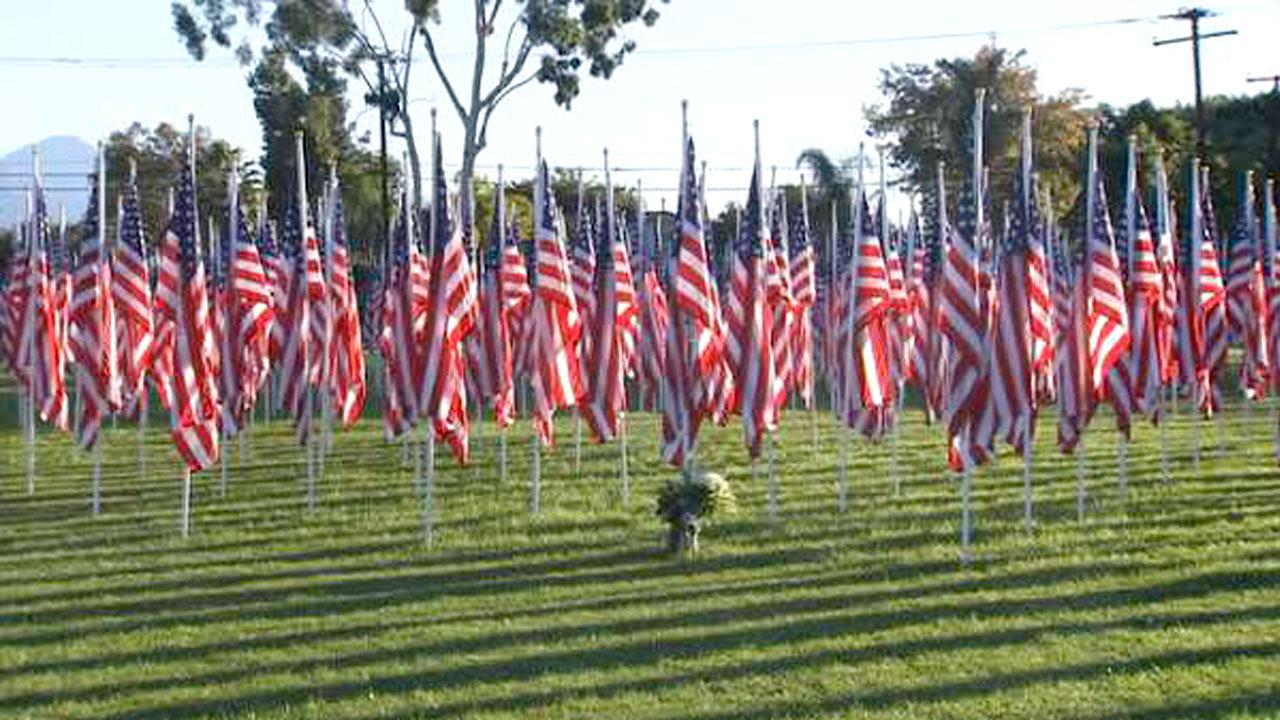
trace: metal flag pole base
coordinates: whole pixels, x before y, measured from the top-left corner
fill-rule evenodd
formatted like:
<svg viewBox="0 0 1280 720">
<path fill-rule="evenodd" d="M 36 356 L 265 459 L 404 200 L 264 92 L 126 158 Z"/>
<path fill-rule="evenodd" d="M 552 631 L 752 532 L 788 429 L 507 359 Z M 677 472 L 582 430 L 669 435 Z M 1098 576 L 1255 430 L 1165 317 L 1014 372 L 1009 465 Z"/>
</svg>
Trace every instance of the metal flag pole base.
<svg viewBox="0 0 1280 720">
<path fill-rule="evenodd" d="M 92 496 L 91 505 L 92 513 L 95 517 L 101 513 L 102 478 L 103 454 L 101 437 L 94 443 L 93 452 L 93 458 L 94 464 L 92 482 Z"/>
<path fill-rule="evenodd" d="M 140 483 L 145 483 L 147 476 L 145 439 L 147 426 L 148 404 L 145 395 L 140 401 L 137 431 L 137 457 L 138 475 Z"/>
<path fill-rule="evenodd" d="M 499 461 L 498 466 L 500 483 L 505 486 L 508 480 L 508 432 L 505 427 L 500 431 L 498 444 L 499 454 Z"/>
<path fill-rule="evenodd" d="M 1118 443 L 1118 477 L 1120 501 L 1127 503 L 1128 499 L 1128 438 L 1121 436 Z"/>
<path fill-rule="evenodd" d="M 768 459 L 768 510 L 770 521 L 776 523 L 779 518 L 779 486 L 777 472 L 777 446 L 776 431 L 768 433 L 768 448 L 769 452 Z"/>
<path fill-rule="evenodd" d="M 840 435 L 840 453 L 838 471 L 838 510 L 841 514 L 848 512 L 849 500 L 849 430 L 843 426 L 839 426 L 837 431 Z"/>
<path fill-rule="evenodd" d="M 425 545 L 432 546 L 434 539 L 434 521 L 435 508 L 434 504 L 435 484 L 434 472 L 435 458 L 435 441 L 434 434 L 429 428 L 425 434 L 424 449 L 425 453 L 424 466 L 424 476 L 422 484 L 422 521 L 423 541 Z"/>
<path fill-rule="evenodd" d="M 1203 421 L 1197 421 L 1195 426 L 1193 452 L 1192 465 L 1193 463 L 1193 471 L 1198 475 L 1200 470 L 1203 444 Z"/>
<path fill-rule="evenodd" d="M 306 506 L 308 512 L 314 512 L 316 508 L 315 445 L 308 432 L 308 437 L 304 444 L 304 451 L 306 455 L 307 469 Z"/>
<path fill-rule="evenodd" d="M 1031 533 L 1033 529 L 1033 466 L 1034 444 L 1030 432 L 1030 423 L 1029 418 L 1024 418 L 1023 478 L 1024 482 L 1024 526 L 1027 533 Z"/>
<path fill-rule="evenodd" d="M 401 466 L 406 467 L 410 465 L 410 460 L 411 432 L 402 434 L 400 438 L 401 442 Z M 415 473 L 414 480 L 416 483 L 417 477 Z"/>
<path fill-rule="evenodd" d="M 1225 436 L 1224 427 L 1225 423 L 1224 414 L 1221 410 L 1216 414 L 1215 421 L 1215 437 L 1216 445 L 1214 457 L 1219 460 L 1223 458 L 1225 454 Z"/>
<path fill-rule="evenodd" d="M 220 475 L 218 487 L 218 491 L 219 497 L 226 497 L 229 480 L 229 464 L 228 457 L 229 453 L 230 437 L 224 433 L 223 438 L 223 443 L 220 461 Z"/>
<path fill-rule="evenodd" d="M 618 420 L 619 429 L 620 449 L 621 493 L 621 501 L 624 509 L 628 508 L 630 499 L 629 461 L 628 454 L 628 437 L 625 413 L 620 412 Z"/>
<path fill-rule="evenodd" d="M 243 427 L 238 437 L 238 468 L 243 475 L 245 465 L 249 460 L 248 430 L 250 426 Z"/>
<path fill-rule="evenodd" d="M 26 421 L 25 425 L 26 435 L 26 461 L 27 483 L 27 496 L 35 496 L 35 425 L 34 398 L 29 392 L 26 396 L 25 411 Z"/>
<path fill-rule="evenodd" d="M 966 466 L 962 473 L 961 483 L 962 503 L 961 544 L 961 561 L 966 566 L 972 562 L 972 469 Z"/>
<path fill-rule="evenodd" d="M 183 469 L 180 525 L 182 538 L 186 539 L 190 536 L 191 520 L 192 488 L 192 473 L 189 467 L 184 465 Z"/>
<path fill-rule="evenodd" d="M 1159 424 L 1161 443 L 1161 465 L 1162 479 L 1165 484 L 1170 483 L 1172 479 L 1170 468 L 1169 456 L 1168 424 L 1172 417 L 1161 412 Z"/>
<path fill-rule="evenodd" d="M 540 513 L 541 453 L 541 442 L 536 430 L 532 437 L 532 461 L 530 481 L 530 487 L 529 510 L 531 514 L 536 515 Z"/>
<path fill-rule="evenodd" d="M 889 473 L 892 492 L 894 497 L 901 497 L 901 480 L 899 474 L 899 426 L 898 422 L 899 418 L 894 418 L 890 441 Z"/>
<path fill-rule="evenodd" d="M 819 443 L 818 411 L 816 407 L 816 399 L 811 405 L 809 412 L 811 432 L 811 449 L 814 456 L 819 455 Z"/>
<path fill-rule="evenodd" d="M 1085 477 L 1086 465 L 1086 460 L 1083 439 L 1082 437 L 1075 448 L 1076 460 L 1076 491 L 1077 521 L 1083 523 L 1085 519 L 1086 505 L 1086 481 Z"/>
<path fill-rule="evenodd" d="M 581 473 L 582 441 L 582 418 L 581 409 L 575 410 L 574 445 L 574 477 L 580 477 Z"/>
</svg>

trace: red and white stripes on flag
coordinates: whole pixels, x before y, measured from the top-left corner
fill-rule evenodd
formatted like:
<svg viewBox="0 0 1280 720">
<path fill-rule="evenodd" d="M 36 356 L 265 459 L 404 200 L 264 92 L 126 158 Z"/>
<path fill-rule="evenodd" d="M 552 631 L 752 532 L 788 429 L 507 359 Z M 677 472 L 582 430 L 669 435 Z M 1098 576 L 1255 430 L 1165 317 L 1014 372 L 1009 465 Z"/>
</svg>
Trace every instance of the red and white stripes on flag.
<svg viewBox="0 0 1280 720">
<path fill-rule="evenodd" d="M 1280 230 L 1277 226 L 1277 222 L 1273 179 L 1267 178 L 1264 182 L 1262 246 L 1265 254 L 1264 269 L 1267 294 L 1267 326 L 1269 359 L 1269 378 L 1273 392 L 1280 393 L 1280 259 L 1277 255 L 1280 238 Z"/>
<path fill-rule="evenodd" d="M 76 390 L 80 397 L 80 416 L 76 420 L 77 440 L 84 449 L 91 449 L 97 441 L 104 416 L 119 409 L 119 384 L 118 361 L 115 344 L 115 313 L 111 290 L 111 267 L 105 249 L 105 212 L 100 212 L 100 183 L 95 180 L 86 214 L 86 240 L 81 244 L 79 256 L 72 275 L 72 292 L 69 315 L 68 351 L 76 366 Z M 98 173 L 104 172 L 105 168 L 100 161 Z"/>
<path fill-rule="evenodd" d="M 797 393 L 806 409 L 814 408 L 814 386 L 815 380 L 813 314 L 817 303 L 815 257 L 810 231 L 806 186 L 801 182 L 801 208 L 791 240 L 790 261 L 793 315 L 791 351 L 792 371 L 790 383 L 793 391 Z"/>
<path fill-rule="evenodd" d="M 1193 158 L 1191 193 L 1191 237 L 1188 245 L 1190 260 L 1186 276 L 1187 290 L 1183 304 L 1187 313 L 1180 351 L 1181 360 L 1189 370 L 1183 372 L 1195 385 L 1197 407 L 1208 417 L 1221 408 L 1220 373 L 1226 357 L 1227 334 L 1225 305 L 1226 293 L 1217 255 L 1215 222 L 1209 197 L 1207 172 L 1203 174 Z"/>
<path fill-rule="evenodd" d="M 1259 399 L 1265 396 L 1269 370 L 1268 334 L 1266 329 L 1267 305 L 1263 274 L 1260 229 L 1255 214 L 1251 172 L 1242 173 L 1242 183 L 1237 221 L 1232 233 L 1226 289 L 1228 317 L 1232 333 L 1244 345 L 1239 371 L 1239 385 L 1246 398 Z"/>
<path fill-rule="evenodd" d="M 310 390 L 320 384 L 323 349 L 323 325 L 313 319 L 326 298 L 314 229 L 309 217 L 299 218 L 298 214 L 306 214 L 304 198 L 299 198 L 286 221 L 282 252 L 285 262 L 283 278 L 286 291 L 286 303 L 281 313 L 277 307 L 277 318 L 284 330 L 284 345 L 280 364 L 281 406 L 293 421 L 298 442 L 305 445 L 310 436 L 313 412 L 307 398 Z"/>
<path fill-rule="evenodd" d="M 792 293 L 787 230 L 787 209 L 785 193 L 779 190 L 775 195 L 772 208 L 770 232 L 766 263 L 766 293 L 769 317 L 772 323 L 771 340 L 775 374 L 772 392 L 772 403 L 776 420 L 780 421 L 792 380 L 793 365 L 792 350 L 795 305 Z"/>
<path fill-rule="evenodd" d="M 220 409 L 216 374 L 217 350 L 211 325 L 212 321 L 204 267 L 199 248 L 199 221 L 195 195 L 192 150 L 186 160 L 180 180 L 172 218 L 161 244 L 161 265 L 157 296 L 157 321 L 173 340 L 162 351 L 171 353 L 173 376 L 172 433 L 176 448 L 192 471 L 210 468 L 218 460 L 219 446 L 218 433 Z"/>
<path fill-rule="evenodd" d="M 574 298 L 569 266 L 552 196 L 548 169 L 545 160 L 538 170 L 539 174 L 535 188 L 538 211 L 535 224 L 534 270 L 531 279 L 533 298 L 529 316 L 525 319 L 524 337 L 529 349 L 528 363 L 534 399 L 534 422 L 541 442 L 548 447 L 554 443 L 552 420 L 556 409 L 576 406 L 584 394 L 580 367 L 575 349 L 584 329 Z"/>
<path fill-rule="evenodd" d="M 1147 217 L 1141 201 L 1135 194 L 1128 199 L 1136 216 L 1129 239 L 1130 248 L 1128 254 L 1132 269 L 1129 275 L 1130 285 L 1130 316 L 1132 324 L 1132 349 L 1130 357 L 1131 376 L 1133 380 L 1133 404 L 1136 411 L 1158 422 L 1160 418 L 1161 398 L 1163 386 L 1162 369 L 1165 363 L 1161 353 L 1159 333 L 1164 276 L 1161 271 Z"/>
<path fill-rule="evenodd" d="M 596 440 L 602 442 L 613 439 L 620 431 L 620 419 L 625 407 L 625 373 L 634 351 L 638 319 L 635 290 L 625 241 L 616 222 L 611 183 L 606 182 L 606 208 L 599 236 L 595 238 L 598 251 L 595 263 L 594 295 L 587 379 L 587 397 L 585 417 Z"/>
<path fill-rule="evenodd" d="M 69 430 L 67 392 L 65 378 L 68 347 L 66 341 L 66 314 L 69 297 L 69 285 L 64 268 L 65 250 L 60 237 L 50 238 L 48 230 L 48 220 L 43 190 L 37 180 L 33 215 L 28 233 L 31 250 L 31 269 L 28 276 L 27 311 L 20 336 L 19 366 L 31 369 L 30 387 L 33 401 L 41 419 L 62 430 Z"/>
<path fill-rule="evenodd" d="M 510 236 L 506 215 L 505 187 L 500 176 L 495 194 L 493 222 L 484 256 L 478 296 L 478 328 L 469 346 L 477 392 L 477 402 L 490 404 L 494 411 L 496 424 L 502 428 L 509 427 L 515 420 L 513 357 L 513 316 L 520 311 L 528 298 L 527 271 L 517 245 Z M 508 250 L 515 252 L 508 260 Z"/>
<path fill-rule="evenodd" d="M 1115 412 L 1117 429 L 1127 437 L 1130 425 L 1132 391 L 1128 360 L 1131 341 L 1128 310 L 1107 204 L 1103 180 L 1097 161 L 1097 127 L 1091 127 L 1089 143 L 1089 174 L 1086 181 L 1086 261 L 1084 281 L 1088 289 L 1088 346 L 1091 387 L 1095 401 L 1109 401 Z"/>
<path fill-rule="evenodd" d="M 726 351 L 734 376 L 735 394 L 731 409 L 742 416 L 745 443 L 752 457 L 759 457 L 763 435 L 777 428 L 777 413 L 774 404 L 776 380 L 772 336 L 773 327 L 766 282 L 770 250 L 760 167 L 758 147 L 741 235 L 735 239 L 726 316 Z M 668 376 L 672 375 L 671 343 L 668 347 Z M 672 322 L 677 330 L 680 323 Z"/>
<path fill-rule="evenodd" d="M 844 321 L 849 342 L 843 345 L 845 371 L 842 394 L 845 402 L 844 418 L 846 423 L 873 439 L 880 437 L 885 428 L 896 394 L 890 372 L 889 340 L 886 328 L 890 302 L 889 280 L 882 247 L 864 195 L 860 195 L 859 201 L 861 210 L 850 278 L 851 286 Z"/>
<path fill-rule="evenodd" d="M 423 360 L 423 372 L 418 399 L 419 415 L 432 421 L 437 437 L 449 443 L 457 460 L 464 465 L 469 461 L 469 418 L 467 414 L 465 378 L 465 342 L 475 326 L 477 310 L 476 284 L 468 249 L 464 241 L 460 223 L 452 223 L 448 210 L 448 197 L 441 160 L 440 136 L 435 137 L 434 190 L 432 208 L 434 218 L 430 260 L 431 292 Z"/>
<path fill-rule="evenodd" d="M 417 392 L 421 378 L 420 327 L 424 329 L 429 300 L 429 276 L 416 244 L 412 211 L 407 192 L 401 195 L 401 217 L 387 252 L 383 273 L 384 277 L 379 345 L 384 360 L 385 388 L 383 413 L 384 427 L 389 438 L 397 437 L 409 431 L 417 420 Z"/>
<path fill-rule="evenodd" d="M 152 367 L 154 340 L 150 275 L 145 250 L 145 243 L 136 174 L 131 168 L 130 178 L 125 190 L 119 220 L 119 238 L 113 258 L 111 294 L 116 312 L 117 349 L 121 379 L 121 412 L 127 419 L 137 418 L 147 392 L 147 379 Z"/>
<path fill-rule="evenodd" d="M 332 228 L 329 293 L 333 315 L 329 352 L 330 384 L 338 421 L 346 428 L 356 424 L 362 413 L 366 399 L 365 363 L 360 311 L 346 237 L 340 186 L 335 181 L 331 187 Z"/>
<path fill-rule="evenodd" d="M 989 400 L 987 370 L 989 330 L 982 295 L 985 291 L 982 264 L 977 245 L 982 224 L 976 218 L 976 208 L 981 202 L 981 189 L 968 182 L 960 203 L 960 232 L 951 232 L 943 269 L 939 306 L 939 318 L 941 329 L 949 343 L 946 387 L 943 410 L 948 426 L 948 462 L 957 472 L 985 459 L 975 450 L 979 426 Z"/>
</svg>

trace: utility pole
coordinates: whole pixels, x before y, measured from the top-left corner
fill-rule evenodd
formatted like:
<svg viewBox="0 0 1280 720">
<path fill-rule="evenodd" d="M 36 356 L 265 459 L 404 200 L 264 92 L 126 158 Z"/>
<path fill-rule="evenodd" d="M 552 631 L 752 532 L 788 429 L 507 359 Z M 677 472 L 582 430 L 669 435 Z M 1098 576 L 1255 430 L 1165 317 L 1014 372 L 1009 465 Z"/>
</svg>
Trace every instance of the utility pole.
<svg viewBox="0 0 1280 720">
<path fill-rule="evenodd" d="M 1191 35 L 1186 37 L 1152 41 L 1154 46 L 1160 46 L 1185 42 L 1191 42 L 1194 68 L 1195 93 L 1196 156 L 1203 160 L 1205 156 L 1205 127 L 1202 97 L 1202 85 L 1200 51 L 1200 42 L 1205 39 L 1238 34 L 1236 30 L 1219 31 L 1210 33 L 1200 33 L 1200 19 L 1216 15 L 1210 11 L 1200 8 L 1187 8 L 1174 14 L 1162 16 L 1167 19 L 1188 20 L 1191 25 Z"/>
<path fill-rule="evenodd" d="M 1276 75 L 1253 77 L 1248 77 L 1246 81 L 1250 83 L 1261 82 L 1273 82 L 1273 92 L 1280 93 L 1280 74 L 1274 74 Z"/>
<path fill-rule="evenodd" d="M 389 247 L 390 225 L 391 220 L 387 142 L 386 93 L 385 64 L 388 58 L 384 55 L 380 55 L 376 58 L 379 85 L 377 98 L 379 114 L 380 149 L 381 198 L 382 212 L 381 216 L 382 242 L 382 251 Z"/>
</svg>

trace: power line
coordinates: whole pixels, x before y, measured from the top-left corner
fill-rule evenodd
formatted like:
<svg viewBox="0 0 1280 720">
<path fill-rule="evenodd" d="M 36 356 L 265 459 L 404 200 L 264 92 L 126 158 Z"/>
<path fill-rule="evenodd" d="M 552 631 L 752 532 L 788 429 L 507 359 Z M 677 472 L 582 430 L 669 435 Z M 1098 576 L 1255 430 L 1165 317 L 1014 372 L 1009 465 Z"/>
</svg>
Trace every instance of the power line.
<svg viewBox="0 0 1280 720">
<path fill-rule="evenodd" d="M 1164 16 L 1165 19 L 1188 20 L 1191 26 L 1191 34 L 1186 37 L 1152 41 L 1155 47 L 1186 42 L 1191 42 L 1194 68 L 1195 102 L 1196 153 L 1199 158 L 1205 158 L 1205 135 L 1206 129 L 1202 98 L 1202 84 L 1200 50 L 1200 40 L 1218 37 L 1237 35 L 1237 30 L 1230 30 L 1207 33 L 1201 33 L 1199 24 L 1201 19 L 1214 16 L 1213 12 L 1200 8 L 1188 8 L 1174 14 Z"/>
<path fill-rule="evenodd" d="M 1152 17 L 1128 17 L 1103 20 L 1015 28 L 974 30 L 939 33 L 821 40 L 817 39 L 782 43 L 662 48 L 640 47 L 633 52 L 637 55 L 679 55 L 763 52 L 931 42 L 971 38 L 987 38 L 993 35 L 1010 35 L 1065 32 L 1111 26 L 1121 26 L 1153 22 L 1159 19 Z M 131 69 L 163 69 L 177 67 L 241 67 L 235 58 L 217 58 L 198 61 L 188 57 L 146 57 L 72 56 L 61 55 L 57 56 L 0 56 L 0 65 Z M 463 54 L 446 54 L 442 57 L 453 59 L 470 56 Z M 428 59 L 419 57 L 412 62 L 423 63 Z"/>
</svg>

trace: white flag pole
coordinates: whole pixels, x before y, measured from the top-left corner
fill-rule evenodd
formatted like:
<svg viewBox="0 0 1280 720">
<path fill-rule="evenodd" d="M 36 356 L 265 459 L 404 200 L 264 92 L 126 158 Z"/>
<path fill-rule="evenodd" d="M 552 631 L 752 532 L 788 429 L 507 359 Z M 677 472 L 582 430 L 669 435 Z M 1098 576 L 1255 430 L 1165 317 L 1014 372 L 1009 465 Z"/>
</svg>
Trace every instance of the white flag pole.
<svg viewBox="0 0 1280 720">
<path fill-rule="evenodd" d="M 1278 233 L 1276 213 L 1274 180 L 1267 177 L 1264 182 L 1264 225 L 1263 232 L 1268 262 L 1263 268 L 1267 273 L 1266 282 L 1273 291 L 1280 283 L 1280 267 L 1276 260 Z M 1271 416 L 1271 424 L 1273 428 L 1273 440 L 1276 458 L 1280 460 L 1280 418 L 1277 414 L 1277 406 L 1273 405 Z M 1271 347 L 1273 357 L 1276 349 Z M 1280 322 L 1280 319 L 1273 319 L 1272 322 Z M 1273 373 L 1280 370 L 1273 368 Z"/>
<path fill-rule="evenodd" d="M 541 126 L 535 127 L 535 174 L 533 206 L 534 264 L 536 268 L 539 241 L 538 236 L 543 223 L 542 212 L 543 183 L 541 141 Z M 532 455 L 530 485 L 529 509 L 531 514 L 538 515 L 540 510 L 541 472 L 541 441 L 536 430 L 531 435 L 531 449 Z M 533 293 L 537 292 L 536 284 L 538 280 L 535 274 Z M 546 209 L 552 212 L 552 207 Z"/>
<path fill-rule="evenodd" d="M 191 518 L 192 490 L 192 474 L 190 468 L 186 466 L 184 461 L 183 467 L 181 509 L 181 520 L 180 525 L 182 538 L 186 539 L 190 536 Z"/>
<path fill-rule="evenodd" d="M 1074 451 L 1076 455 L 1076 500 L 1077 520 L 1081 523 L 1085 522 L 1086 504 L 1086 451 L 1083 434 L 1078 441 Z"/>
<path fill-rule="evenodd" d="M 298 129 L 295 133 L 295 155 L 298 225 L 301 241 L 305 246 L 307 227 L 307 202 L 306 171 L 303 133 Z M 304 444 L 307 468 L 306 493 L 306 506 L 309 513 L 316 509 L 316 476 L 314 442 L 312 437 L 313 431 L 309 427 Z M 314 408 L 314 390 L 308 387 L 304 378 L 304 421 L 309 425 L 313 421 Z M 305 247 L 300 251 L 305 253 Z"/>
<path fill-rule="evenodd" d="M 217 320 L 221 322 L 223 328 L 220 352 L 221 375 L 220 379 L 224 394 L 234 380 L 232 376 L 231 359 L 232 339 L 230 338 L 232 325 L 234 289 L 230 266 L 223 266 L 223 262 L 229 257 L 228 250 L 234 254 L 234 248 L 222 248 L 222 243 L 232 243 L 237 229 L 238 189 L 239 183 L 234 161 L 228 173 L 228 233 L 220 237 L 210 237 L 211 248 L 216 241 L 221 251 L 214 253 L 210 261 L 218 266 L 225 284 L 225 299 L 222 317 Z M 223 408 L 223 428 L 222 433 L 223 443 L 220 460 L 220 479 L 218 488 L 219 496 L 225 497 L 229 481 L 229 450 L 231 434 L 230 423 L 226 421 L 231 410 Z"/>
<path fill-rule="evenodd" d="M 856 296 L 856 264 L 859 251 L 857 246 L 862 222 L 862 199 L 865 189 L 863 173 L 864 169 L 864 146 L 860 142 L 857 158 L 857 186 L 851 197 L 851 217 L 852 221 L 851 236 L 853 244 L 853 266 L 848 269 L 847 303 L 853 303 Z M 847 511 L 849 499 L 849 462 L 853 430 L 847 426 L 847 419 L 850 415 L 853 399 L 848 392 L 843 392 L 841 400 L 840 420 L 839 424 L 841 439 L 840 463 L 838 477 L 838 506 L 841 513 Z M 852 345 L 838 350 L 844 354 L 846 367 L 851 367 L 852 359 L 849 354 L 852 350 Z M 854 313 L 851 308 L 847 308 L 846 317 L 841 322 L 852 323 Z"/>
<path fill-rule="evenodd" d="M 1203 237 L 1203 230 L 1201 212 L 1199 159 L 1193 155 L 1191 159 L 1191 173 L 1189 198 L 1191 225 L 1190 231 L 1191 265 L 1191 298 L 1187 299 L 1194 311 L 1200 295 L 1200 272 Z M 1193 471 L 1199 476 L 1203 445 L 1203 419 L 1199 419 L 1195 424 L 1195 431 L 1193 455 Z M 1197 382 L 1195 391 L 1197 401 L 1199 401 L 1200 388 Z"/>
<path fill-rule="evenodd" d="M 107 262 L 107 251 L 105 175 L 106 171 L 104 146 L 100 141 L 97 145 L 97 171 L 95 181 L 97 188 L 97 205 L 96 209 L 99 255 L 99 262 Z M 92 513 L 95 517 L 101 513 L 102 476 L 103 454 L 102 445 L 104 441 L 101 432 L 94 443 L 93 456 L 92 498 L 91 505 Z M 64 207 L 62 221 L 64 229 L 66 221 Z M 106 332 L 114 332 L 115 328 L 107 328 Z"/>
<path fill-rule="evenodd" d="M 333 447 L 335 422 L 333 396 L 334 374 L 331 351 L 336 311 L 333 285 L 335 241 L 335 236 L 338 231 L 336 211 L 340 189 L 335 165 L 330 164 L 327 191 L 323 195 L 325 231 L 324 246 L 325 251 L 323 267 L 325 283 L 325 299 L 326 315 L 322 356 L 323 380 L 319 391 L 321 395 L 323 426 L 319 471 L 321 482 L 325 481 L 327 456 Z"/>
<path fill-rule="evenodd" d="M 608 227 L 608 237 L 603 240 L 608 243 L 607 252 L 613 255 L 616 243 L 622 242 L 622 236 L 618 229 L 611 177 L 608 149 L 604 148 L 603 153 L 604 173 L 605 177 L 606 215 Z M 630 486 L 626 424 L 625 419 L 626 407 L 625 401 L 623 406 L 618 412 L 618 429 L 620 449 L 621 499 L 624 508 L 628 507 L 630 499 Z M 619 368 L 620 374 L 624 368 Z"/>
<path fill-rule="evenodd" d="M 434 475 L 435 457 L 435 440 L 434 433 L 430 427 L 424 425 L 425 449 L 425 475 L 422 488 L 423 518 L 423 542 L 428 546 L 432 545 L 434 540 L 435 508 L 435 479 Z"/>
<path fill-rule="evenodd" d="M 983 201 L 984 183 L 983 148 L 984 134 L 985 88 L 977 88 L 975 92 L 975 104 L 972 121 L 972 186 L 974 190 L 974 203 L 975 233 L 980 237 L 975 237 L 975 248 L 980 254 L 982 249 L 979 245 L 984 219 L 985 209 Z M 962 561 L 966 566 L 972 561 L 971 553 L 973 516 L 972 503 L 972 470 L 971 463 L 965 461 L 962 480 Z M 972 444 L 972 425 L 962 435 L 967 453 Z M 977 291 L 979 286 L 975 281 L 974 286 Z"/>
<path fill-rule="evenodd" d="M 28 286 L 25 313 L 26 340 L 24 345 L 27 356 L 21 359 L 26 361 L 28 374 L 25 396 L 26 400 L 25 409 L 27 492 L 28 496 L 35 496 L 35 415 L 34 372 L 35 320 L 35 293 L 31 291 L 34 280 L 37 248 L 43 246 L 45 238 L 38 235 L 39 228 L 35 220 L 32 194 L 27 195 L 27 216 L 28 230 L 27 234 Z M 42 190 L 42 185 L 40 165 L 40 151 L 38 145 L 32 147 L 32 167 L 33 181 L 38 192 Z"/>
<path fill-rule="evenodd" d="M 1161 154 L 1157 153 L 1155 157 L 1156 195 L 1155 204 L 1160 247 L 1165 247 L 1172 243 L 1172 234 L 1169 229 L 1175 221 L 1170 215 L 1167 179 Z M 1167 483 L 1171 481 L 1169 457 L 1168 425 L 1176 411 L 1176 379 L 1168 388 L 1171 415 L 1165 413 L 1165 393 L 1162 386 L 1159 396 L 1159 421 L 1161 440 L 1161 465 L 1163 482 Z M 1177 248 L 1169 247 L 1171 255 L 1177 252 Z"/>
</svg>

